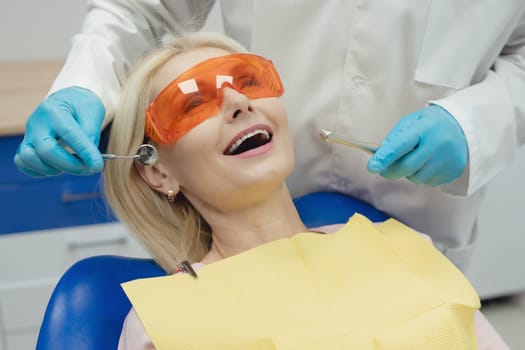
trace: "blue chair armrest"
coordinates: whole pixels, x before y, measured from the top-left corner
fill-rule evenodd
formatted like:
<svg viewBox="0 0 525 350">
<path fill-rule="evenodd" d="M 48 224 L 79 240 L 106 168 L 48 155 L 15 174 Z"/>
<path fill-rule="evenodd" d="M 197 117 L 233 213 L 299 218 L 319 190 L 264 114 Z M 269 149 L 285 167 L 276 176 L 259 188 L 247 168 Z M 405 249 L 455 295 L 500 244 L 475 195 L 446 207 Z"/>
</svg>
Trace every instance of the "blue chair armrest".
<svg viewBox="0 0 525 350">
<path fill-rule="evenodd" d="M 116 349 L 123 321 L 130 309 L 131 305 L 119 284 L 133 279 L 166 275 L 165 273 L 153 260 L 114 256 L 95 256 L 77 262 L 64 273 L 53 292 L 46 310 L 37 343 L 36 350 L 93 350 Z"/>
</svg>

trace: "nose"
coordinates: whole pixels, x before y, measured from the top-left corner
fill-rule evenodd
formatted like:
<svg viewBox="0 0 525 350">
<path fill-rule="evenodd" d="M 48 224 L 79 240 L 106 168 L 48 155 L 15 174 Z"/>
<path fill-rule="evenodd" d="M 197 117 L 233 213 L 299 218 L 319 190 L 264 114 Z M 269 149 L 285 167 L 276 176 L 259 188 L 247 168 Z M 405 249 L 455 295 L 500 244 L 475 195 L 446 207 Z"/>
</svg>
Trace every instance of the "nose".
<svg viewBox="0 0 525 350">
<path fill-rule="evenodd" d="M 220 107 L 229 121 L 233 121 L 241 115 L 249 113 L 253 111 L 253 107 L 249 98 L 245 95 L 237 90 L 232 86 L 228 84 L 224 84 L 221 89 L 220 94 Z"/>
</svg>

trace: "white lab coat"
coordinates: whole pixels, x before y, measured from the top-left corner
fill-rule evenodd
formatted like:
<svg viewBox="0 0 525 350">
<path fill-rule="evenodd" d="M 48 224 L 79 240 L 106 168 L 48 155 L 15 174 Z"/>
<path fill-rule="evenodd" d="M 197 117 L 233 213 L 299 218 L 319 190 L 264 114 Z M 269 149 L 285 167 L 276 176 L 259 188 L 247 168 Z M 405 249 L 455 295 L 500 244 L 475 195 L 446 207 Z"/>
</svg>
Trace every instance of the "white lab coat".
<svg viewBox="0 0 525 350">
<path fill-rule="evenodd" d="M 517 147 L 525 141 L 525 1 L 521 0 L 338 0 L 220 0 L 225 32 L 245 45 L 250 51 L 271 58 L 281 75 L 286 90 L 283 99 L 287 108 L 296 148 L 297 168 L 288 183 L 293 195 L 321 190 L 344 192 L 362 199 L 420 231 L 430 234 L 437 246 L 455 263 L 462 266 L 475 239 L 475 224 L 482 187 L 501 169 L 513 160 Z M 91 0 L 81 34 L 74 36 L 72 52 L 50 92 L 69 86 L 81 86 L 91 90 L 101 97 L 108 112 L 115 108 L 120 86 L 130 65 L 162 39 L 166 33 L 188 29 L 188 18 L 198 19 L 209 11 L 214 1 L 125 1 Z M 439 104 L 455 116 L 462 127 L 469 145 L 469 165 L 462 177 L 451 184 L 437 188 L 412 184 L 406 180 L 390 181 L 366 171 L 367 154 L 344 146 L 320 143 L 318 132 L 323 128 L 363 140 L 380 142 L 401 117 L 430 103 Z"/>
</svg>

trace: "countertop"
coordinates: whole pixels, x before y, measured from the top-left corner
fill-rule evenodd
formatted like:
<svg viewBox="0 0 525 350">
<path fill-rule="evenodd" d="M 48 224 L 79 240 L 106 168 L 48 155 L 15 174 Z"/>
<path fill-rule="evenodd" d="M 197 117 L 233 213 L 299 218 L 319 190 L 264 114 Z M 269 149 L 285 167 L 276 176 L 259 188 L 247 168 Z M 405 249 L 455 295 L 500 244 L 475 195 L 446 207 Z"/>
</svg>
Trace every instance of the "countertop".
<svg viewBox="0 0 525 350">
<path fill-rule="evenodd" d="M 47 60 L 43 61 L 13 62 L 0 63 L 0 136 L 19 135 L 23 134 L 25 129 L 25 122 L 30 114 L 45 97 L 52 83 L 63 65 L 64 60 Z"/>
</svg>

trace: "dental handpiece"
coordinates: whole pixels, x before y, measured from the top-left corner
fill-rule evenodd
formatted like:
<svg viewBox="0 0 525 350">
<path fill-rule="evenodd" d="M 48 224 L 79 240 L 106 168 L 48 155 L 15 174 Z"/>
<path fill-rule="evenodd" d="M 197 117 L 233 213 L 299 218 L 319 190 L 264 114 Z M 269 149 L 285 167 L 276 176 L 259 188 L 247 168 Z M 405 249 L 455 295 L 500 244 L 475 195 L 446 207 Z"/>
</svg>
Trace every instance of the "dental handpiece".
<svg viewBox="0 0 525 350">
<path fill-rule="evenodd" d="M 321 129 L 320 132 L 320 139 L 326 143 L 335 143 L 344 145 L 355 148 L 360 149 L 370 154 L 375 153 L 380 146 L 379 144 L 371 142 L 362 141 L 347 137 L 344 137 L 334 133 L 332 131 Z"/>
</svg>

